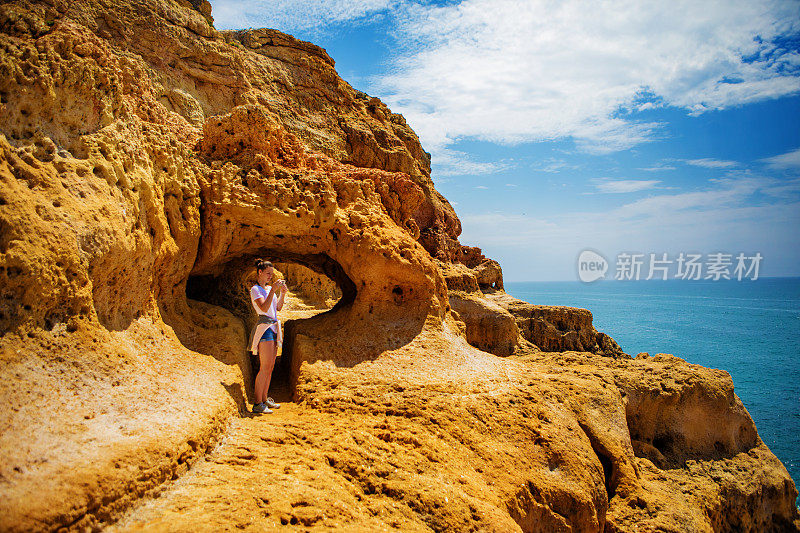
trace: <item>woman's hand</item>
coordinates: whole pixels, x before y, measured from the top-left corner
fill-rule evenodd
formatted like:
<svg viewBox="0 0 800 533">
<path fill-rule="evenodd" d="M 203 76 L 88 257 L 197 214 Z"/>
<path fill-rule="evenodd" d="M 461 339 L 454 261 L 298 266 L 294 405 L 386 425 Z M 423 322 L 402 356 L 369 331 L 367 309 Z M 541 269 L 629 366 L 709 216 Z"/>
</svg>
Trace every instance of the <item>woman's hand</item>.
<svg viewBox="0 0 800 533">
<path fill-rule="evenodd" d="M 288 292 L 288 288 L 285 280 L 281 279 L 276 282 L 276 284 L 282 292 L 279 295 L 276 309 L 279 311 L 282 309 L 285 297 Z"/>
</svg>

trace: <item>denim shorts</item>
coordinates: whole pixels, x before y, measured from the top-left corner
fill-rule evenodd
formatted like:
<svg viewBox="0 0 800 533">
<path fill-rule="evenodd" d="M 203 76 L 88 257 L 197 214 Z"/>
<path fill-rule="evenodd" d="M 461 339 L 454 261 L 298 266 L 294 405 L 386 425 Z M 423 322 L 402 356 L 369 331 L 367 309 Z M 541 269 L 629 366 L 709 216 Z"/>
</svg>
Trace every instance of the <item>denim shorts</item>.
<svg viewBox="0 0 800 533">
<path fill-rule="evenodd" d="M 274 332 L 272 328 L 268 328 L 264 333 L 260 339 L 259 342 L 264 341 L 276 340 L 277 336 L 275 332 Z"/>
</svg>

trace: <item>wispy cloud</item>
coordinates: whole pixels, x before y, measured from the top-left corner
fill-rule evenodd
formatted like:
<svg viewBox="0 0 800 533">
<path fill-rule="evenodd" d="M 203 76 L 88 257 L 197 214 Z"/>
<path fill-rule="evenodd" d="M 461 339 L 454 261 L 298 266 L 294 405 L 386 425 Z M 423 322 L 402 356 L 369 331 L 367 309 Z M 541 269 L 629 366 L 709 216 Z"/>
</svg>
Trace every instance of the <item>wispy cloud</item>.
<svg viewBox="0 0 800 533">
<path fill-rule="evenodd" d="M 800 177 L 784 180 L 773 184 L 763 190 L 764 194 L 780 199 L 784 199 L 794 197 L 800 193 Z"/>
<path fill-rule="evenodd" d="M 565 170 L 573 170 L 578 168 L 576 164 L 569 163 L 563 159 L 550 157 L 537 162 L 529 167 L 533 170 L 539 172 L 556 173 Z"/>
<path fill-rule="evenodd" d="M 662 181 L 658 180 L 630 180 L 606 178 L 596 178 L 591 180 L 599 193 L 628 193 L 641 191 L 655 188 Z"/>
<path fill-rule="evenodd" d="M 706 190 L 669 194 L 658 195 L 640 199 L 622 206 L 616 211 L 622 219 L 629 219 L 641 216 L 661 216 L 665 213 L 685 213 L 692 210 L 702 211 L 706 210 L 744 205 L 746 200 L 759 190 L 774 184 L 774 180 L 767 178 L 745 177 L 734 177 L 709 180 L 709 186 Z"/>
<path fill-rule="evenodd" d="M 322 28 L 329 25 L 347 21 L 352 22 L 366 21 L 377 14 L 384 13 L 400 4 L 401 0 L 316 0 L 312 2 L 301 0 L 211 0 L 215 26 L 219 29 L 238 29 L 252 27 L 260 27 L 274 28 L 286 32 Z"/>
<path fill-rule="evenodd" d="M 791 169 L 800 168 L 800 148 L 775 156 L 761 160 L 761 161 L 766 163 L 770 168 L 777 169 Z"/>
<path fill-rule="evenodd" d="M 442 147 L 436 153 L 432 161 L 432 172 L 434 176 L 440 177 L 493 174 L 504 170 L 510 167 L 509 163 L 503 161 L 489 162 L 484 162 L 476 161 L 467 153 Z"/>
<path fill-rule="evenodd" d="M 689 165 L 712 169 L 729 169 L 738 166 L 738 163 L 734 161 L 713 159 L 714 158 L 703 158 L 701 159 L 682 159 L 681 161 Z"/>
<path fill-rule="evenodd" d="M 640 168 L 637 170 L 648 172 L 654 172 L 669 171 L 676 170 L 676 166 L 667 165 L 659 163 L 650 167 Z"/>
<path fill-rule="evenodd" d="M 465 0 L 452 5 L 404 4 L 397 8 L 399 50 L 391 71 L 374 82 L 374 91 L 406 117 L 435 157 L 438 150 L 464 137 L 509 144 L 521 142 L 572 138 L 582 150 L 601 154 L 626 149 L 659 136 L 660 124 L 636 119 L 635 111 L 648 107 L 675 106 L 695 114 L 800 92 L 797 58 L 777 42 L 779 36 L 798 33 L 798 3 L 773 0 L 735 0 L 722 3 L 690 2 L 589 3 L 573 0 L 559 2 L 506 0 Z"/>
</svg>

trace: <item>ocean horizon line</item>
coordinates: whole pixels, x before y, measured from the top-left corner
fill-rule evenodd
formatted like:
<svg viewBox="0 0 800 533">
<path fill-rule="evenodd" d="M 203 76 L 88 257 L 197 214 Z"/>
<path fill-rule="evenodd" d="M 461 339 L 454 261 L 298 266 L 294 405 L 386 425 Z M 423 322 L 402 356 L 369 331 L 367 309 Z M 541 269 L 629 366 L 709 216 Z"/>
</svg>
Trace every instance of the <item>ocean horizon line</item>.
<svg viewBox="0 0 800 533">
<path fill-rule="evenodd" d="M 747 282 L 750 283 L 765 279 L 777 280 L 782 279 L 792 279 L 796 280 L 800 279 L 800 274 L 791 276 L 760 276 L 755 280 L 745 278 L 741 280 L 733 279 L 721 279 L 717 280 L 705 279 L 697 279 L 699 280 L 671 278 L 667 279 L 646 279 L 632 280 L 602 279 L 590 282 L 584 282 L 578 279 L 540 280 L 504 280 L 504 284 L 513 283 L 558 283 L 573 282 L 588 286 L 597 284 L 601 282 L 606 283 L 612 282 L 621 283 L 661 282 L 681 282 L 698 284 L 701 283 L 707 283 L 711 284 L 728 282 L 743 283 Z"/>
</svg>

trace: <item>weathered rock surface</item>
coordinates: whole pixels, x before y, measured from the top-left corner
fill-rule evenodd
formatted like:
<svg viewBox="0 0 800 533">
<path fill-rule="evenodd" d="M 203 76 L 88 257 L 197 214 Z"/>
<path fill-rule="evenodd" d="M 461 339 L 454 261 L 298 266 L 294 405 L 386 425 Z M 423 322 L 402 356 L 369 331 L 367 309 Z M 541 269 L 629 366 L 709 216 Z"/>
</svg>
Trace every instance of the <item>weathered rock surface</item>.
<svg viewBox="0 0 800 533">
<path fill-rule="evenodd" d="M 616 357 L 628 357 L 614 340 L 606 334 L 595 330 L 592 324 L 592 314 L 589 310 L 560 306 L 534 305 L 512 297 L 503 291 L 502 270 L 498 263 L 481 255 L 470 262 L 475 265 L 473 269 L 462 263 L 437 263 L 444 275 L 449 292 L 449 302 L 457 320 L 461 322 L 468 342 L 476 347 L 500 356 L 519 355 L 540 351 L 584 351 Z"/>
<path fill-rule="evenodd" d="M 786 470 L 762 442 L 727 373 L 691 365 L 669 355 L 628 359 L 610 338 L 593 330 L 589 311 L 535 306 L 504 294 L 500 265 L 458 241 L 460 221 L 430 180 L 430 158 L 402 117 L 340 79 L 325 50 L 273 30 L 216 31 L 207 1 L 19 0 L 0 4 L 0 398 L 0 529 L 10 531 L 99 528 L 119 520 L 118 529 L 212 531 L 301 525 L 308 528 L 530 531 L 757 531 L 797 529 L 796 490 Z M 286 405 L 270 418 L 243 418 L 254 370 L 245 347 L 253 317 L 247 293 L 253 257 L 272 259 L 293 290 L 282 313 L 287 328 L 274 390 L 283 392 Z"/>
</svg>

